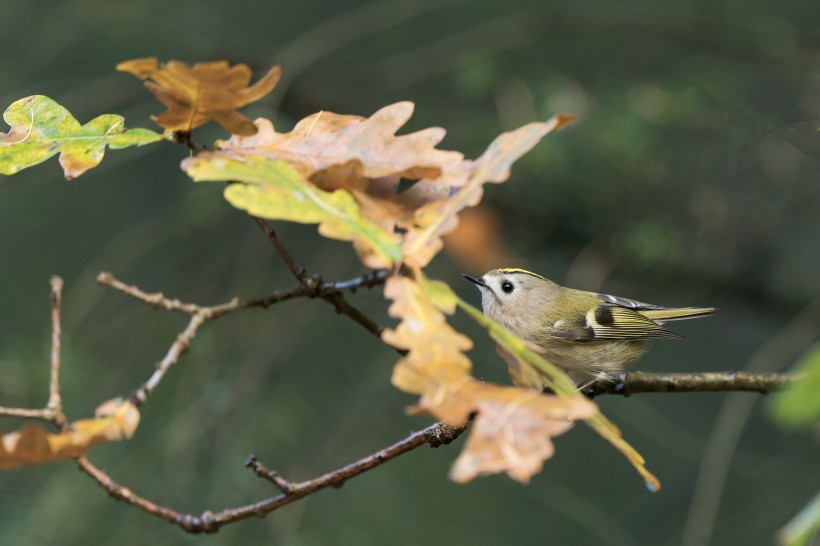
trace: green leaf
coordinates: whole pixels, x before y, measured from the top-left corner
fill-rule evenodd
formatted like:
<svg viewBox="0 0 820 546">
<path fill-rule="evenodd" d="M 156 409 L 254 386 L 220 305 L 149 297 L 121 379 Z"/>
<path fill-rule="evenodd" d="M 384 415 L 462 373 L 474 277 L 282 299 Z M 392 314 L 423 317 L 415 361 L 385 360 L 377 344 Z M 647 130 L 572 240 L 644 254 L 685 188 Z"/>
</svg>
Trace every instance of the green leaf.
<svg viewBox="0 0 820 546">
<path fill-rule="evenodd" d="M 195 181 L 215 181 L 228 180 L 244 182 L 229 185 L 225 190 L 225 198 L 235 207 L 264 218 L 284 220 L 309 224 L 318 223 L 320 233 L 329 238 L 352 241 L 364 263 L 372 268 L 385 268 L 401 261 L 402 257 L 401 249 L 393 234 L 381 228 L 363 216 L 358 205 L 349 192 L 341 189 L 330 192 L 321 190 L 309 182 L 287 162 L 255 156 L 245 158 L 241 161 L 207 153 L 183 160 L 182 167 Z"/>
<path fill-rule="evenodd" d="M 4 112 L 4 119 L 11 127 L 8 134 L 0 133 L 0 174 L 12 174 L 42 162 L 59 153 L 66 179 L 73 179 L 102 162 L 106 146 L 116 149 L 147 144 L 162 139 L 162 135 L 146 129 L 135 129 L 125 130 L 123 117 L 110 114 L 100 116 L 82 126 L 65 108 L 49 98 L 41 95 L 33 95 L 15 102 Z"/>
<path fill-rule="evenodd" d="M 790 520 L 788 524 L 779 530 L 776 536 L 778 545 L 783 546 L 810 546 L 813 538 L 820 534 L 820 492 L 818 492 L 812 500 L 796 515 Z"/>
<path fill-rule="evenodd" d="M 804 374 L 802 378 L 793 382 L 784 390 L 775 394 L 772 399 L 771 406 L 775 419 L 784 426 L 790 428 L 804 428 L 813 426 L 820 421 L 820 371 L 820 342 L 810 348 L 794 367 L 795 372 Z"/>
</svg>

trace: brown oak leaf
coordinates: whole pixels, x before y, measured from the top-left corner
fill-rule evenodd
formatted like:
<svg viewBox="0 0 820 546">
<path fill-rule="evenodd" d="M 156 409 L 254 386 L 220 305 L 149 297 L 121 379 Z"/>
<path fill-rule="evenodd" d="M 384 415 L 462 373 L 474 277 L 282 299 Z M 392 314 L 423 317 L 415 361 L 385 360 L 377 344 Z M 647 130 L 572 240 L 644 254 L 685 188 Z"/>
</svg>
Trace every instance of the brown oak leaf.
<svg viewBox="0 0 820 546">
<path fill-rule="evenodd" d="M 240 114 L 236 110 L 263 97 L 274 88 L 281 75 L 280 66 L 275 66 L 255 84 L 249 86 L 252 74 L 250 68 L 244 64 L 231 65 L 226 61 L 217 61 L 194 64 L 192 68 L 183 62 L 172 60 L 161 66 L 156 58 L 152 57 L 121 62 L 116 66 L 118 70 L 128 72 L 146 81 L 145 86 L 169 109 L 155 119 L 160 126 L 173 131 L 189 131 L 212 120 L 223 126 L 228 132 L 238 135 L 253 135 L 258 131 L 250 119 Z"/>
<path fill-rule="evenodd" d="M 461 153 L 434 148 L 445 136 L 445 129 L 434 127 L 401 136 L 394 135 L 411 117 L 414 107 L 412 102 L 400 102 L 382 108 L 368 118 L 354 115 L 344 115 L 321 111 L 304 118 L 289 133 L 277 133 L 269 119 L 259 119 L 255 122 L 258 132 L 250 137 L 233 136 L 230 140 L 217 142 L 217 152 L 233 156 L 260 156 L 287 161 L 309 179 L 316 174 L 328 184 L 341 184 L 345 188 L 349 188 L 351 171 L 359 175 L 352 180 L 364 178 L 372 179 L 394 176 L 412 179 L 435 178 L 459 165 L 464 160 Z"/>
<path fill-rule="evenodd" d="M 553 455 L 554 447 L 551 438 L 562 434 L 571 428 L 576 420 L 589 418 L 597 413 L 597 405 L 586 399 L 569 399 L 542 394 L 538 391 L 476 383 L 473 389 L 478 414 L 472 427 L 466 446 L 453 466 L 450 475 L 454 481 L 462 483 L 472 480 L 475 476 L 504 472 L 517 481 L 527 483 L 531 476 L 540 471 L 544 461 Z"/>
</svg>

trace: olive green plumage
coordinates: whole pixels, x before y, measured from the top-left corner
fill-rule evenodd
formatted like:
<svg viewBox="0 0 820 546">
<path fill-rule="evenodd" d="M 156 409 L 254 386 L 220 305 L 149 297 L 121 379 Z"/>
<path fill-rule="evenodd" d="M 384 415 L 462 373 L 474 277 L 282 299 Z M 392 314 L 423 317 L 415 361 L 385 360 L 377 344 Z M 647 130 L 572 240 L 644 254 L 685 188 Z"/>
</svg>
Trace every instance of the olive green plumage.
<svg viewBox="0 0 820 546">
<path fill-rule="evenodd" d="M 683 336 L 664 328 L 664 322 L 707 316 L 715 312 L 716 308 L 669 308 L 624 298 L 563 287 L 537 274 L 521 269 L 492 269 L 481 277 L 463 276 L 477 285 L 481 292 L 483 309 L 485 314 L 520 337 L 552 363 L 563 369 L 578 383 L 609 377 L 621 371 L 644 352 L 646 340 L 658 338 L 679 338 Z"/>
</svg>

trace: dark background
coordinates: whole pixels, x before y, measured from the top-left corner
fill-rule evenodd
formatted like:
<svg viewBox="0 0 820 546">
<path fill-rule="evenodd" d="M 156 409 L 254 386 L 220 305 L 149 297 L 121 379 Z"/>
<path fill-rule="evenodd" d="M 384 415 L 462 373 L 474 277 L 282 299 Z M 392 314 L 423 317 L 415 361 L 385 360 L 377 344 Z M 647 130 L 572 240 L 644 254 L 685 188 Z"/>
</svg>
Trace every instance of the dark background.
<svg viewBox="0 0 820 546">
<path fill-rule="evenodd" d="M 243 112 L 274 119 L 280 131 L 317 110 L 366 115 L 397 100 L 413 100 L 417 111 L 407 131 L 435 125 L 449 130 L 443 146 L 476 157 L 499 132 L 561 112 L 576 114 L 578 123 L 550 136 L 515 166 L 510 183 L 487 188 L 485 213 L 499 222 L 501 252 L 515 261 L 493 265 L 527 267 L 563 283 L 668 305 L 716 305 L 718 316 L 677 326 L 688 340 L 657 343 L 637 367 L 645 371 L 787 370 L 818 336 L 809 305 L 818 303 L 820 162 L 820 2 L 805 1 L 443 2 L 115 2 L 103 1 L 2 2 L 0 106 L 31 94 L 45 94 L 64 105 L 83 123 L 102 113 L 121 113 L 129 126 L 148 126 L 162 108 L 134 77 L 113 70 L 119 61 L 145 56 L 193 62 L 218 59 L 249 63 L 258 77 L 273 64 L 282 64 L 285 78 L 273 94 Z M 557 454 L 526 487 L 500 475 L 457 486 L 445 478 L 463 442 L 437 450 L 422 448 L 333 490 L 324 491 L 271 514 L 224 528 L 217 536 L 194 537 L 108 497 L 69 462 L 0 473 L 0 544 L 422 544 L 771 544 L 774 533 L 808 501 L 818 488 L 818 444 L 809 434 L 784 433 L 769 417 L 767 397 L 750 394 L 655 394 L 598 401 L 663 482 L 663 491 L 650 495 L 621 455 L 583 425 L 557 440 Z M 194 185 L 177 167 L 187 150 L 162 144 L 109 153 L 101 166 L 71 183 L 63 180 L 56 159 L 0 182 L 0 405 L 37 407 L 47 400 L 49 275 L 64 276 L 63 394 L 70 419 L 90 416 L 98 402 L 128 393 L 148 376 L 186 321 L 98 287 L 93 278 L 103 269 L 149 290 L 205 305 L 290 288 L 294 281 L 252 221 L 222 200 L 220 184 Z M 264 311 L 252 310 L 209 323 L 144 408 L 141 425 L 133 440 L 93 448 L 90 458 L 137 493 L 181 511 L 197 513 L 254 502 L 276 492 L 241 465 L 251 452 L 292 480 L 307 479 L 366 455 L 430 423 L 402 412 L 414 399 L 388 384 L 395 354 L 320 301 L 294 300 Z M 300 264 L 333 280 L 364 272 L 349 245 L 322 239 L 312 226 L 279 225 L 282 238 Z M 453 323 L 477 341 L 471 354 L 478 377 L 507 382 L 503 365 L 480 328 L 458 316 Z M 478 293 L 458 275 L 478 268 L 443 252 L 428 270 L 478 305 Z M 379 322 L 390 323 L 378 288 L 351 298 Z M 204 143 L 226 135 L 210 125 L 195 135 Z"/>
</svg>

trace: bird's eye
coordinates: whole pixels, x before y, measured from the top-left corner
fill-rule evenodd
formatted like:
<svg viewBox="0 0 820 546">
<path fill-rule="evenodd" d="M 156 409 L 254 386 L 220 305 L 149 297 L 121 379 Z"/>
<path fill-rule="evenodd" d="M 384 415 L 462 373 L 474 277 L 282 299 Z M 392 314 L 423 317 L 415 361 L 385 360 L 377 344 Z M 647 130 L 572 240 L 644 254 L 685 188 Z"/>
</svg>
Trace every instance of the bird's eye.
<svg viewBox="0 0 820 546">
<path fill-rule="evenodd" d="M 501 288 L 503 292 L 508 294 L 512 292 L 514 288 L 513 284 L 509 281 L 505 281 L 501 284 Z"/>
</svg>

